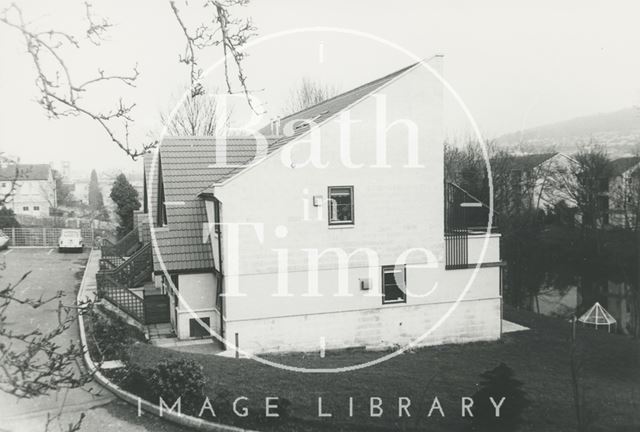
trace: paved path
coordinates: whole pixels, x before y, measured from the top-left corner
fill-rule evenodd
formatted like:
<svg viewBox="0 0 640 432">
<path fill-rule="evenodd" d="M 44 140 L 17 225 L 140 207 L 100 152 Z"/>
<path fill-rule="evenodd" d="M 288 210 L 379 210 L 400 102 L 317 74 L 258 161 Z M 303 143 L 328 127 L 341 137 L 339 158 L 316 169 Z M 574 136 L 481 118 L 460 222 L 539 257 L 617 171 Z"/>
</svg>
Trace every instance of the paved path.
<svg viewBox="0 0 640 432">
<path fill-rule="evenodd" d="M 43 431 L 48 413 L 54 415 L 61 413 L 60 418 L 50 427 L 51 431 L 65 430 L 68 423 L 77 420 L 81 413 L 85 413 L 86 417 L 82 424 L 81 431 L 142 431 L 173 432 L 179 429 L 156 418 L 146 415 L 138 418 L 135 408 L 125 404 L 95 383 L 91 382 L 82 388 L 63 390 L 29 400 L 22 399 L 0 392 L 0 431 L 14 431 L 18 432 Z M 62 302 L 66 305 L 73 305 L 88 256 L 86 252 L 82 254 L 61 254 L 54 250 L 48 249 L 10 249 L 11 253 L 3 255 L 7 267 L 0 272 L 0 284 L 7 284 L 17 281 L 27 270 L 32 272 L 17 290 L 17 296 L 37 298 L 42 294 L 45 298 L 59 291 L 63 292 Z M 8 320 L 6 324 L 16 331 L 24 331 L 38 327 L 43 330 L 52 329 L 57 325 L 57 302 L 36 310 L 26 307 L 12 305 L 8 312 Z M 59 337 L 59 344 L 65 348 L 71 341 L 79 343 L 78 323 L 74 323 L 69 330 Z M 92 272 L 96 272 L 98 263 L 95 255 L 87 264 Z"/>
</svg>

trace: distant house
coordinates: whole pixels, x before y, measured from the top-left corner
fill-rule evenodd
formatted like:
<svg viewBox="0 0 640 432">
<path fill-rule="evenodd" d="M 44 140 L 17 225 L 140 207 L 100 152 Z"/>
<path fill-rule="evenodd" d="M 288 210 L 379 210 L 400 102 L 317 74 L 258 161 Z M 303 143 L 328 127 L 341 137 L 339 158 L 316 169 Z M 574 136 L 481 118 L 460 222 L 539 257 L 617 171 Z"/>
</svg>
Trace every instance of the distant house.
<svg viewBox="0 0 640 432">
<path fill-rule="evenodd" d="M 640 212 L 640 157 L 624 157 L 611 161 L 611 176 L 608 183 L 608 206 L 609 211 L 605 223 L 615 226 L 629 228 L 636 227 L 638 216 Z"/>
<path fill-rule="evenodd" d="M 153 244 L 153 269 L 156 289 L 169 299 L 169 319 L 180 340 L 211 335 L 204 325 L 226 338 L 228 344 L 250 352 L 303 351 L 361 346 L 386 347 L 413 342 L 417 345 L 499 339 L 501 332 L 501 267 L 498 233 L 469 229 L 464 220 L 465 208 L 482 206 L 451 185 L 443 188 L 442 84 L 419 64 L 412 65 L 277 121 L 260 130 L 261 140 L 252 135 L 222 139 L 211 137 L 165 137 L 155 154 L 145 157 L 144 214 L 137 215 L 141 241 Z M 376 117 L 379 100 L 386 99 L 388 167 L 376 167 Z M 345 166 L 341 158 L 340 119 L 347 115 L 352 119 L 350 155 L 357 168 Z M 415 124 L 421 167 L 407 168 L 407 118 Z M 310 135 L 321 136 L 324 168 L 304 162 L 311 152 Z M 441 71 L 441 57 L 430 60 L 431 66 Z M 282 163 L 286 154 L 292 161 Z"/>
<path fill-rule="evenodd" d="M 49 216 L 51 208 L 57 208 L 56 193 L 56 185 L 50 165 L 44 164 L 26 164 L 4 163 L 0 166 L 0 194 L 3 196 L 11 191 L 13 186 L 13 191 L 5 204 L 5 207 L 11 209 L 17 214 L 21 214 L 35 216 Z"/>
<path fill-rule="evenodd" d="M 506 168 L 496 167 L 507 174 L 507 178 L 503 186 L 507 191 L 512 204 L 521 204 L 528 208 L 549 210 L 562 201 L 571 206 L 575 206 L 575 200 L 566 188 L 569 177 L 573 175 L 571 166 L 577 162 L 567 154 L 556 152 L 521 155 L 511 157 L 504 161 Z"/>
</svg>

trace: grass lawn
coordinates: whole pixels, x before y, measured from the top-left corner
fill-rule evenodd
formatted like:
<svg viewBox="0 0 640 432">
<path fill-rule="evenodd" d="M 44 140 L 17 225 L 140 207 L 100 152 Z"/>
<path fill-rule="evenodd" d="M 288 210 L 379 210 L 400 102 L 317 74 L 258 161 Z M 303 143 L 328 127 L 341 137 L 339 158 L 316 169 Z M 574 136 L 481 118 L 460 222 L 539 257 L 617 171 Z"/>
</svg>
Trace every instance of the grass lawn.
<svg viewBox="0 0 640 432">
<path fill-rule="evenodd" d="M 504 362 L 514 370 L 516 378 L 524 383 L 523 389 L 531 403 L 525 412 L 521 431 L 575 431 L 576 427 L 569 364 L 569 347 L 570 325 L 560 320 L 505 308 L 505 319 L 530 327 L 529 331 L 507 334 L 498 342 L 428 347 L 358 371 L 335 374 L 305 374 L 288 372 L 245 359 L 238 360 L 198 354 L 181 353 L 139 343 L 131 347 L 131 361 L 147 367 L 167 358 L 189 358 L 202 364 L 208 377 L 207 394 L 212 400 L 217 397 L 222 402 L 216 412 L 219 421 L 266 430 L 294 431 L 305 430 L 418 430 L 441 431 L 466 430 L 468 420 L 461 417 L 460 397 L 473 395 L 481 373 Z M 579 351 L 582 360 L 581 383 L 584 388 L 585 407 L 588 412 L 591 431 L 640 431 L 640 342 L 627 337 L 578 328 Z M 365 362 L 380 357 L 381 353 L 352 350 L 327 353 L 324 359 L 315 354 L 294 354 L 269 357 L 282 363 L 310 367 L 333 367 Z M 269 423 L 260 423 L 259 414 L 264 412 L 264 399 L 267 395 L 289 400 L 288 419 Z M 245 396 L 250 400 L 239 404 L 249 406 L 250 416 L 241 420 L 232 413 L 231 402 L 239 396 Z M 369 413 L 369 397 L 382 397 L 384 413 L 381 418 L 370 418 Z M 398 418 L 398 397 L 411 398 L 410 417 Z M 436 395 L 445 413 L 444 419 L 437 413 L 428 419 L 426 415 Z M 318 396 L 323 397 L 323 411 L 333 413 L 331 418 L 318 418 Z M 354 400 L 354 416 L 349 418 L 349 396 Z"/>
</svg>

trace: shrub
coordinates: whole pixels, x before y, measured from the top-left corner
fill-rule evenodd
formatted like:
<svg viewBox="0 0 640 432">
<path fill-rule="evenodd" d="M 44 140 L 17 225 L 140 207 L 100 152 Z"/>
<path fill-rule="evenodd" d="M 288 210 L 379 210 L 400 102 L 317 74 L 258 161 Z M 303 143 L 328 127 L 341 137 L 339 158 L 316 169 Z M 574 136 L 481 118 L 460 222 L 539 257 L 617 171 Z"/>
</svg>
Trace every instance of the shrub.
<svg viewBox="0 0 640 432">
<path fill-rule="evenodd" d="M 142 368 L 134 365 L 130 368 L 128 374 L 120 384 L 124 389 L 157 405 L 162 397 L 168 406 L 172 406 L 177 399 L 181 398 L 181 409 L 182 413 L 194 415 L 198 414 L 205 400 L 204 386 L 207 380 L 201 365 L 195 361 L 183 359 L 176 360 L 166 360 L 159 363 L 153 368 Z"/>
<path fill-rule="evenodd" d="M 91 325 L 91 333 L 94 344 L 91 350 L 92 358 L 98 361 L 117 360 L 128 361 L 128 346 L 136 341 L 144 340 L 144 336 L 140 330 L 128 324 L 118 315 L 106 310 L 102 311 L 92 309 L 89 314 Z"/>
<path fill-rule="evenodd" d="M 473 396 L 473 407 L 472 429 L 478 431 L 509 432 L 516 431 L 522 420 L 520 416 L 529 403 L 524 392 L 521 388 L 524 383 L 514 378 L 514 371 L 502 362 L 497 368 L 481 373 L 482 380 L 479 389 Z M 491 396 L 497 405 L 504 396 L 504 401 L 500 407 L 500 417 L 496 417 L 494 405 L 489 401 Z"/>
</svg>

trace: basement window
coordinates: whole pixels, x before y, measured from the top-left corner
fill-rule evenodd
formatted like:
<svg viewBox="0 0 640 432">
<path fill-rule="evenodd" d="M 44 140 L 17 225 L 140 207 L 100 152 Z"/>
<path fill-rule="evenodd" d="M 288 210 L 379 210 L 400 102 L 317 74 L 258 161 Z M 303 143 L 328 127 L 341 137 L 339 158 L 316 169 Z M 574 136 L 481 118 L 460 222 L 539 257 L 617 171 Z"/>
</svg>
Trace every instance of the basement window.
<svg viewBox="0 0 640 432">
<path fill-rule="evenodd" d="M 329 204 L 328 208 L 329 214 L 329 225 L 354 225 L 354 191 L 353 186 L 341 186 L 339 187 L 328 187 Z"/>
<path fill-rule="evenodd" d="M 382 290 L 383 304 L 400 303 L 406 303 L 406 270 L 405 266 L 382 266 Z"/>
<path fill-rule="evenodd" d="M 211 336 L 209 331 L 210 323 L 210 318 L 199 318 L 205 326 L 201 325 L 197 319 L 190 319 L 189 321 L 190 333 L 190 337 L 206 337 Z"/>
</svg>

